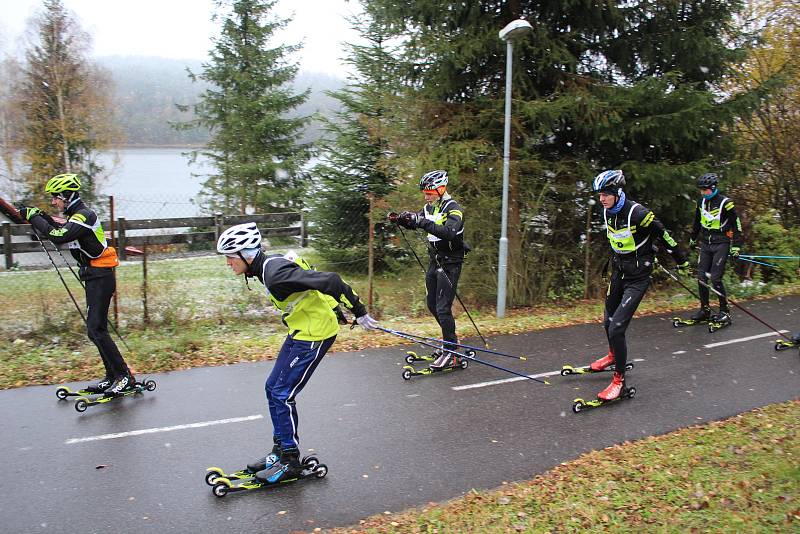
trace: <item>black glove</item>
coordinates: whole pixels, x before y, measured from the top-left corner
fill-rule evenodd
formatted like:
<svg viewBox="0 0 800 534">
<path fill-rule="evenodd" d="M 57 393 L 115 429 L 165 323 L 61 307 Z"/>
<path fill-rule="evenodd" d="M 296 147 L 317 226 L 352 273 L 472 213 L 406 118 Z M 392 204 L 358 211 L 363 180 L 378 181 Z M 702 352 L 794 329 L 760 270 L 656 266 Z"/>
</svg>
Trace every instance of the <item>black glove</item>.
<svg viewBox="0 0 800 534">
<path fill-rule="evenodd" d="M 34 207 L 28 207 L 23 204 L 19 203 L 15 205 L 19 212 L 21 217 L 27 221 L 30 221 L 31 217 L 41 213 L 41 209 Z"/>
<path fill-rule="evenodd" d="M 338 323 L 341 325 L 345 325 L 349 324 L 347 319 L 339 305 L 335 306 L 333 310 L 337 317 Z"/>
<path fill-rule="evenodd" d="M 390 212 L 387 216 L 388 220 L 393 223 L 397 223 L 398 222 L 399 214 L 395 212 Z"/>
<path fill-rule="evenodd" d="M 419 215 L 414 212 L 405 211 L 400 213 L 398 217 L 398 224 L 402 226 L 411 230 L 415 230 L 417 228 L 419 221 Z"/>
</svg>

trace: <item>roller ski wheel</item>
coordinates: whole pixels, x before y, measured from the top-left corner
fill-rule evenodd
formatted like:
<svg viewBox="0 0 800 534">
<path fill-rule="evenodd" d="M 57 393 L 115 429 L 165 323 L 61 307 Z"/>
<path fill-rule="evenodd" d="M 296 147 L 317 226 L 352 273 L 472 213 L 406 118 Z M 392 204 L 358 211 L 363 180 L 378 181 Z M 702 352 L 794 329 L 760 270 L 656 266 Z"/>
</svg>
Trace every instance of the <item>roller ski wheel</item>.
<svg viewBox="0 0 800 534">
<path fill-rule="evenodd" d="M 302 462 L 303 470 L 297 477 L 270 484 L 261 482 L 255 479 L 255 475 L 246 470 L 241 470 L 229 475 L 225 474 L 221 469 L 216 467 L 208 468 L 205 478 L 206 484 L 211 485 L 213 495 L 219 498 L 224 497 L 230 493 L 246 491 L 264 488 L 278 487 L 284 484 L 292 483 L 307 478 L 324 478 L 328 473 L 328 467 L 313 456 L 304 457 Z M 240 483 L 233 482 L 241 479 Z"/>
<path fill-rule="evenodd" d="M 574 367 L 570 365 L 564 365 L 560 372 L 561 376 L 591 374 L 607 372 L 613 372 L 617 368 L 613 365 L 598 371 L 593 369 L 589 366 Z M 630 362 L 627 362 L 625 368 L 627 372 L 634 368 L 634 363 Z"/>
<path fill-rule="evenodd" d="M 599 399 L 595 399 L 587 401 L 581 398 L 574 399 L 572 408 L 573 412 L 577 414 L 584 410 L 596 408 L 604 405 L 614 403 L 621 400 L 634 398 L 636 391 L 636 387 L 631 387 L 629 388 L 624 388 L 619 397 L 608 401 L 606 401 Z"/>
<path fill-rule="evenodd" d="M 429 376 L 435 374 L 445 373 L 461 369 L 467 369 L 469 366 L 469 360 L 465 358 L 461 358 L 457 365 L 445 367 L 440 369 L 436 368 L 427 367 L 418 370 L 411 366 L 404 366 L 402 370 L 402 376 L 404 380 L 409 380 L 415 376 Z"/>
<path fill-rule="evenodd" d="M 154 391 L 157 386 L 156 382 L 151 379 L 143 381 L 135 381 L 133 385 L 129 389 L 119 393 L 104 393 L 93 396 L 81 396 L 75 403 L 75 409 L 79 412 L 84 412 L 88 407 L 96 405 L 108 403 L 114 400 L 125 397 L 142 394 L 145 391 Z"/>
<path fill-rule="evenodd" d="M 780 351 L 787 350 L 791 348 L 800 347 L 800 343 L 793 341 L 789 341 L 782 339 L 777 339 L 774 347 L 776 351 Z"/>
</svg>

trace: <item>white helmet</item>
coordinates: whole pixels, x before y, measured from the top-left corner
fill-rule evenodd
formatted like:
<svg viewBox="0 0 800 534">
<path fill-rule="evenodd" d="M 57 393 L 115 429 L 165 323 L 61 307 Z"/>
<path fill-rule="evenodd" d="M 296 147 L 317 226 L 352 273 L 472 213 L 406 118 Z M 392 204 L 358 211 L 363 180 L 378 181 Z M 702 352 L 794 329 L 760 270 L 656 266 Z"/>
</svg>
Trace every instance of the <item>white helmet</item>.
<svg viewBox="0 0 800 534">
<path fill-rule="evenodd" d="M 221 254 L 235 254 L 243 250 L 256 248 L 260 246 L 261 242 L 261 235 L 256 223 L 251 222 L 233 226 L 222 233 L 219 238 L 217 244 L 217 252 Z"/>
</svg>

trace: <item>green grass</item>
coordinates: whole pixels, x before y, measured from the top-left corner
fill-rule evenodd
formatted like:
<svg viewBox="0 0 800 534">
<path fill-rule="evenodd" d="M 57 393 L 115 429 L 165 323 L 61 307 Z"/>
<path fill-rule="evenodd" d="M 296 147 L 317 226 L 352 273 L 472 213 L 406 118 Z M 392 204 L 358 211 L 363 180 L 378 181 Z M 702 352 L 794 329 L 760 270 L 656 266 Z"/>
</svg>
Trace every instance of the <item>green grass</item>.
<svg viewBox="0 0 800 534">
<path fill-rule="evenodd" d="M 471 491 L 464 497 L 443 504 L 365 519 L 360 525 L 332 532 L 403 533 L 611 532 L 620 533 L 660 532 L 690 533 L 697 532 L 765 533 L 800 532 L 800 399 L 751 411 L 724 421 L 682 429 L 663 436 L 652 437 L 591 452 L 527 481 L 505 485 L 493 491 Z"/>
</svg>

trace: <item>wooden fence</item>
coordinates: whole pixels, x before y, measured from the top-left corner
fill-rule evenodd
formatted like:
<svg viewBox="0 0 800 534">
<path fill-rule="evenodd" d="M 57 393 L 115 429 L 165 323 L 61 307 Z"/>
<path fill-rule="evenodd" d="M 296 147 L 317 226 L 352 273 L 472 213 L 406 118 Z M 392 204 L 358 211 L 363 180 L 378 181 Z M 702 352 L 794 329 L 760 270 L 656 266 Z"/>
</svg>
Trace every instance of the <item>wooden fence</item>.
<svg viewBox="0 0 800 534">
<path fill-rule="evenodd" d="M 225 215 L 218 213 L 213 216 L 203 217 L 128 220 L 124 218 L 102 222 L 107 237 L 117 248 L 121 260 L 126 260 L 127 248 L 145 245 L 189 244 L 205 242 L 215 242 L 224 229 L 230 226 L 247 222 L 257 222 L 264 237 L 289 236 L 297 236 L 302 247 L 307 246 L 307 224 L 301 212 L 244 215 Z M 0 251 L 5 257 L 6 270 L 14 266 L 13 254 L 43 251 L 41 246 L 32 235 L 32 230 L 29 224 L 18 224 L 2 223 L 2 243 Z M 156 234 L 138 235 L 141 230 L 160 230 L 178 228 L 204 229 L 210 230 L 194 230 L 169 233 L 160 232 Z M 30 241 L 12 240 L 13 236 L 30 236 Z M 137 231 L 137 235 L 127 235 L 132 231 Z"/>
</svg>

